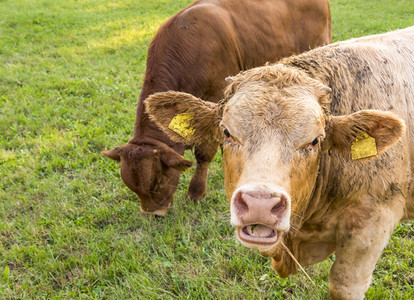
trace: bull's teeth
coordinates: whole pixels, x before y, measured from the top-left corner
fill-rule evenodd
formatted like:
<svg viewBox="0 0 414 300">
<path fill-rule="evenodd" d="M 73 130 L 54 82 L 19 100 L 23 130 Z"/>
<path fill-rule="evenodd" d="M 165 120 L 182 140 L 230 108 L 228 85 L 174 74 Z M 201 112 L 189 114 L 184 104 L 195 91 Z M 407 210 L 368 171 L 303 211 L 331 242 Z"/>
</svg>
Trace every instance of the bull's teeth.
<svg viewBox="0 0 414 300">
<path fill-rule="evenodd" d="M 261 251 L 267 251 L 269 246 L 277 243 L 278 239 L 278 232 L 270 227 L 262 225 L 253 226 L 253 233 L 252 230 L 252 226 L 248 225 L 237 229 L 237 235 L 239 239 L 245 246 L 258 249 Z"/>
<path fill-rule="evenodd" d="M 244 229 L 242 229 L 245 234 L 253 237 L 262 238 L 269 238 L 275 236 L 275 230 L 270 227 L 263 225 L 257 224 L 253 224 L 255 225 L 249 225 L 242 228 Z"/>
<path fill-rule="evenodd" d="M 245 226 L 245 233 L 249 235 L 254 236 L 254 228 L 259 225 L 255 224 L 253 225 Z"/>
</svg>

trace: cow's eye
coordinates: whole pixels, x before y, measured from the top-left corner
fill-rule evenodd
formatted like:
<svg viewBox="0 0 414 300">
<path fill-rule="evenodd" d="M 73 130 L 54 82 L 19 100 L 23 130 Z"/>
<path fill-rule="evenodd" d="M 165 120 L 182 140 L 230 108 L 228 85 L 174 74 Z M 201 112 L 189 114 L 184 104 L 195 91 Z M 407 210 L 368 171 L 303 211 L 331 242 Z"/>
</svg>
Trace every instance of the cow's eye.
<svg viewBox="0 0 414 300">
<path fill-rule="evenodd" d="M 317 148 L 317 144 L 318 145 L 320 141 L 320 137 L 316 138 L 311 142 L 311 143 L 307 145 L 305 149 L 306 149 L 307 152 L 310 152 Z"/>
<path fill-rule="evenodd" d="M 224 141 L 225 139 L 225 143 L 233 145 L 236 144 L 235 140 L 232 136 L 228 130 L 229 129 L 224 128 L 223 131 L 223 132 L 225 136 Z"/>
</svg>

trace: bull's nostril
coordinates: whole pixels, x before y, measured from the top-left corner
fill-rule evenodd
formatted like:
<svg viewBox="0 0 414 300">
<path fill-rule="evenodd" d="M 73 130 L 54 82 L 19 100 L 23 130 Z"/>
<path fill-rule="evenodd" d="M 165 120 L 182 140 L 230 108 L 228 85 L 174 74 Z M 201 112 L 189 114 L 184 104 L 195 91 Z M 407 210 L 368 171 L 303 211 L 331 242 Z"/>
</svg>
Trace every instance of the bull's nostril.
<svg viewBox="0 0 414 300">
<path fill-rule="evenodd" d="M 275 205 L 272 207 L 271 212 L 273 214 L 280 213 L 278 212 L 283 212 L 285 210 L 286 204 L 286 199 L 283 197 L 281 197 L 280 201 Z"/>
<path fill-rule="evenodd" d="M 239 205 L 243 208 L 247 210 L 248 209 L 248 205 L 246 203 L 243 198 L 240 198 Z"/>
<path fill-rule="evenodd" d="M 245 200 L 244 201 L 243 196 L 241 192 L 236 199 L 235 203 L 236 209 L 237 207 L 238 212 L 243 214 L 248 212 L 249 211 L 249 207 Z"/>
</svg>

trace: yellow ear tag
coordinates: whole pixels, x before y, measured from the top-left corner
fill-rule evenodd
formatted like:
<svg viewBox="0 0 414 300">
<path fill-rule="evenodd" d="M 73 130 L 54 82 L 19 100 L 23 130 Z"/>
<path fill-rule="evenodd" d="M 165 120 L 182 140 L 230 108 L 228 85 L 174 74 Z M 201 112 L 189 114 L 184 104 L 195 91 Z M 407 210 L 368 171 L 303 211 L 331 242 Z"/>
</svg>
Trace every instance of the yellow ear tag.
<svg viewBox="0 0 414 300">
<path fill-rule="evenodd" d="M 170 129 L 178 134 L 182 137 L 188 140 L 191 138 L 195 131 L 195 127 L 194 129 L 193 124 L 194 113 L 189 113 L 188 110 L 186 112 L 179 114 L 175 115 L 171 121 L 168 127 Z"/>
<path fill-rule="evenodd" d="M 373 156 L 377 155 L 378 153 L 375 139 L 364 132 L 359 132 L 361 133 L 358 133 L 356 138 L 354 142 L 352 143 L 351 148 L 352 160 L 355 160 Z"/>
</svg>

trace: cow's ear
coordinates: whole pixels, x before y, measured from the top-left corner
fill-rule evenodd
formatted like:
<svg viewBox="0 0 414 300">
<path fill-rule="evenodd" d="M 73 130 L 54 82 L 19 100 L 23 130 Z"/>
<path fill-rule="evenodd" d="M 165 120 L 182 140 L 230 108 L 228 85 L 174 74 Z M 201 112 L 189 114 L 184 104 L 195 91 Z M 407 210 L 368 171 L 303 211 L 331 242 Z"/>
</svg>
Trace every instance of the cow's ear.
<svg viewBox="0 0 414 300">
<path fill-rule="evenodd" d="M 327 86 L 322 84 L 323 83 L 319 83 L 314 86 L 315 95 L 317 96 L 318 100 L 318 101 L 322 107 L 326 107 L 331 103 L 331 99 L 330 95 L 332 91 L 332 89 L 331 88 Z"/>
<path fill-rule="evenodd" d="M 175 142 L 186 144 L 198 144 L 209 143 L 219 140 L 220 136 L 219 126 L 220 120 L 216 104 L 202 100 L 190 94 L 180 92 L 168 91 L 154 94 L 148 97 L 145 101 L 146 110 L 152 120 Z"/>
<path fill-rule="evenodd" d="M 401 118 L 390 112 L 374 110 L 364 110 L 348 115 L 330 117 L 327 122 L 327 137 L 330 148 L 335 148 L 341 151 L 351 153 L 352 158 L 355 159 L 370 157 L 380 154 L 399 140 L 405 131 L 405 122 Z"/>
<path fill-rule="evenodd" d="M 110 150 L 106 151 L 102 151 L 101 153 L 105 156 L 114 160 L 119 161 L 120 161 L 120 156 L 119 151 L 120 147 L 118 146 Z"/>
<path fill-rule="evenodd" d="M 193 165 L 191 161 L 187 160 L 176 152 L 174 151 L 162 151 L 161 155 L 160 153 L 160 158 L 163 163 L 168 167 L 176 169 L 180 171 L 185 171 L 185 170 Z"/>
</svg>

